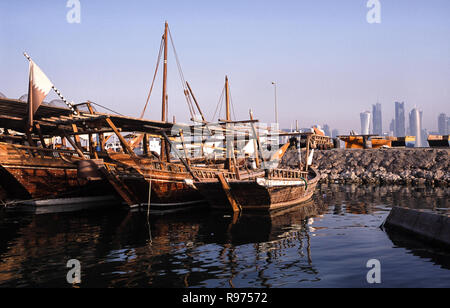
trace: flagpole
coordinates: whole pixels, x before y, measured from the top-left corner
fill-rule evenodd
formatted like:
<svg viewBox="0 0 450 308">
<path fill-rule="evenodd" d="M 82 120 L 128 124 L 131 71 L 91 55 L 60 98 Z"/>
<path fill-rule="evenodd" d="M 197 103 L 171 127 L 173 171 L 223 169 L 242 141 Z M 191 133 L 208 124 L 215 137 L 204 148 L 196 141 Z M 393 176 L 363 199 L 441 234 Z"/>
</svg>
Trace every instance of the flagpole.
<svg viewBox="0 0 450 308">
<path fill-rule="evenodd" d="M 67 101 L 62 95 L 58 89 L 53 85 L 52 84 L 52 88 L 54 91 L 62 100 L 68 107 L 72 112 L 74 115 L 78 115 L 78 114 L 74 107 L 71 103 L 67 102 Z M 30 61 L 32 61 L 31 57 L 25 52 L 24 51 L 24 56 Z"/>
</svg>

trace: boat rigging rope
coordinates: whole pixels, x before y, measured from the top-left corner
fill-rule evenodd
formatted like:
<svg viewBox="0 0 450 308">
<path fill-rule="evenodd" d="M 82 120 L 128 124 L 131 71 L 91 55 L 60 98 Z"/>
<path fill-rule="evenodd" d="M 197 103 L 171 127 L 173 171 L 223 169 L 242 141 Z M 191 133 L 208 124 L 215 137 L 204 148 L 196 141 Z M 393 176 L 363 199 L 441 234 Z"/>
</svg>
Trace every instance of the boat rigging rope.
<svg viewBox="0 0 450 308">
<path fill-rule="evenodd" d="M 179 59 L 174 43 L 174 42 L 170 29 L 170 27 L 168 27 L 168 32 L 170 39 L 171 44 L 173 49 L 177 65 L 178 71 L 182 85 L 183 90 L 185 95 L 189 110 L 192 118 L 194 119 L 196 114 L 195 109 L 189 97 L 189 92 L 187 88 L 186 83 L 181 65 Z"/>
<path fill-rule="evenodd" d="M 121 116 L 125 116 L 124 115 L 117 112 L 113 110 L 99 104 L 91 101 L 90 103 L 96 105 L 109 111 Z"/>
<path fill-rule="evenodd" d="M 151 197 L 152 181 L 150 177 L 149 182 L 149 192 L 148 196 L 147 213 L 147 223 L 149 234 L 149 244 L 152 244 L 151 225 L 150 227 L 150 203 Z"/>
<path fill-rule="evenodd" d="M 235 110 L 232 97 L 231 88 L 230 86 L 229 89 L 230 99 L 231 107 L 235 121 L 237 118 L 235 112 Z"/>
<path fill-rule="evenodd" d="M 224 100 L 225 86 L 224 86 L 217 105 L 213 116 L 212 119 L 213 122 L 216 116 L 218 108 L 219 110 L 218 117 L 219 115 L 219 118 L 222 110 L 222 107 L 224 103 Z M 233 113 L 234 119 L 237 119 L 235 112 L 235 108 L 233 102 L 231 91 L 231 89 L 229 89 L 230 98 L 231 108 Z M 219 108 L 220 105 L 220 110 Z"/>
<path fill-rule="evenodd" d="M 225 89 L 225 87 L 223 87 L 221 94 L 219 98 L 219 100 L 216 106 L 216 108 L 214 114 L 212 118 L 212 120 L 213 122 L 216 116 L 217 112 L 217 111 L 219 108 L 220 105 L 219 116 L 220 116 L 222 105 L 222 100 L 224 95 Z"/>
<path fill-rule="evenodd" d="M 145 112 L 148 105 L 153 88 L 154 84 L 157 74 L 159 67 L 160 61 L 161 63 L 161 58 L 163 47 L 164 38 L 162 38 L 160 43 L 160 47 L 159 51 L 158 56 L 156 67 L 151 85 L 146 102 L 146 103 L 142 112 L 140 116 L 141 120 L 144 116 Z"/>
</svg>

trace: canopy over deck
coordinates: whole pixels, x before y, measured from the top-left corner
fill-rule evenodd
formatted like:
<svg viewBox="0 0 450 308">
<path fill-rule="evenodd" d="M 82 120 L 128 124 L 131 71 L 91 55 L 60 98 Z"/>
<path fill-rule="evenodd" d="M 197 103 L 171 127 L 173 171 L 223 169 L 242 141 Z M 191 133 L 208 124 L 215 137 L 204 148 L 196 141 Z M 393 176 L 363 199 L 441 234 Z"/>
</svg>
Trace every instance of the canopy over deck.
<svg viewBox="0 0 450 308">
<path fill-rule="evenodd" d="M 27 120 L 28 108 L 28 104 L 25 102 L 19 100 L 7 98 L 0 98 L 0 127 L 5 128 L 11 129 L 15 130 L 19 132 L 23 132 L 25 128 L 25 124 Z M 69 116 L 72 114 L 71 110 L 63 108 L 57 107 L 48 106 L 43 104 L 37 111 L 34 117 L 37 120 L 44 118 L 65 116 Z"/>
<path fill-rule="evenodd" d="M 45 105 L 41 105 L 34 116 L 35 123 L 39 124 L 40 129 L 42 134 L 46 136 L 60 136 L 63 132 L 69 135 L 92 134 L 110 132 L 114 132 L 115 128 L 121 132 L 129 132 L 144 133 L 160 135 L 164 132 L 169 135 L 176 124 L 177 134 L 179 129 L 188 130 L 194 130 L 200 128 L 205 128 L 209 131 L 221 131 L 224 133 L 231 132 L 249 134 L 246 132 L 240 132 L 239 127 L 227 127 L 226 124 L 231 124 L 257 123 L 259 120 L 233 121 L 220 121 L 217 123 L 199 123 L 195 125 L 157 121 L 96 112 L 93 114 L 79 110 L 77 115 L 74 115 L 70 109 Z M 25 133 L 28 108 L 28 104 L 22 101 L 13 99 L 0 98 L 0 127 L 13 130 L 20 133 Z M 116 127 L 112 128 L 111 123 Z"/>
<path fill-rule="evenodd" d="M 161 130 L 170 131 L 174 124 L 157 121 L 138 119 L 130 117 L 99 113 L 92 114 L 80 112 L 78 115 L 73 115 L 71 110 L 64 108 L 45 105 L 41 105 L 34 116 L 35 122 L 40 125 L 43 134 L 48 135 L 59 135 L 59 131 L 63 130 L 72 131 L 72 124 L 76 125 L 80 128 L 79 133 L 94 133 L 111 129 L 106 120 L 108 118 L 118 127 L 123 131 L 131 131 L 153 133 L 157 133 Z M 25 133 L 25 124 L 27 120 L 28 104 L 22 101 L 13 99 L 0 98 L 0 127 L 14 130 L 21 133 Z"/>
</svg>

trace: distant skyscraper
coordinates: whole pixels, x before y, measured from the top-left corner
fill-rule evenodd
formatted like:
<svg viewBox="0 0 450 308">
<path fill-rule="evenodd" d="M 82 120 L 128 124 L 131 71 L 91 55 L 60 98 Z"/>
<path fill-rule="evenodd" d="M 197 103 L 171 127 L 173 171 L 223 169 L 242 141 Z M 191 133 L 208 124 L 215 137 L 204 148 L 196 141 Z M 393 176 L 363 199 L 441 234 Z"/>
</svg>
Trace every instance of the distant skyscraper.
<svg viewBox="0 0 450 308">
<path fill-rule="evenodd" d="M 323 127 L 324 132 L 326 136 L 331 137 L 330 127 L 326 124 L 324 124 Z"/>
<path fill-rule="evenodd" d="M 423 129 L 422 127 L 421 142 L 422 140 L 422 147 L 429 147 L 428 140 L 429 133 L 427 129 Z"/>
<path fill-rule="evenodd" d="M 381 136 L 383 132 L 382 129 L 382 117 L 381 104 L 377 103 L 378 104 L 372 105 L 373 125 L 372 124 L 373 129 L 373 133 Z"/>
<path fill-rule="evenodd" d="M 422 145 L 422 135 L 421 114 L 421 110 L 420 112 L 417 108 L 413 108 L 415 109 L 412 109 L 409 116 L 410 126 L 411 135 L 416 136 L 415 147 L 421 147 Z"/>
<path fill-rule="evenodd" d="M 445 113 L 441 113 L 438 117 L 438 131 L 440 135 L 447 135 L 449 134 L 448 129 L 448 118 Z"/>
<path fill-rule="evenodd" d="M 395 136 L 400 137 L 402 137 L 406 135 L 405 128 L 405 113 L 404 102 L 400 103 L 401 102 L 395 102 Z"/>
<path fill-rule="evenodd" d="M 332 138 L 336 138 L 339 134 L 339 131 L 337 129 L 333 129 L 332 132 Z"/>
<path fill-rule="evenodd" d="M 391 136 L 395 136 L 395 121 L 396 120 L 392 119 L 389 127 L 389 135 Z"/>
<path fill-rule="evenodd" d="M 447 120 L 447 134 L 450 134 L 450 117 L 448 117 Z"/>
<path fill-rule="evenodd" d="M 361 125 L 361 134 L 364 135 L 368 135 L 370 132 L 370 122 L 371 114 L 369 111 L 365 111 L 367 112 L 360 113 Z"/>
</svg>

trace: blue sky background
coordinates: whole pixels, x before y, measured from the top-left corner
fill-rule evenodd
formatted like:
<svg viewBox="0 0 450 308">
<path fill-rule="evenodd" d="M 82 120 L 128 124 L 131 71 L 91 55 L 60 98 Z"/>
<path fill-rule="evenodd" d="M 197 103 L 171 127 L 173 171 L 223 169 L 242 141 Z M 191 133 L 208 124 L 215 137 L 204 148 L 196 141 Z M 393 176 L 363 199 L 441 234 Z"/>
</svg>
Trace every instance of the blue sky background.
<svg viewBox="0 0 450 308">
<path fill-rule="evenodd" d="M 359 113 L 370 108 L 378 99 L 383 109 L 383 129 L 387 130 L 394 113 L 394 100 L 406 101 L 407 112 L 415 105 L 424 110 L 424 126 L 432 131 L 437 129 L 437 117 L 440 112 L 450 113 L 450 0 L 381 0 L 382 24 L 367 24 L 367 0 L 277 0 L 183 1 L 179 0 L 119 1 L 81 0 L 81 24 L 69 24 L 66 20 L 67 13 L 66 0 L 47 0 L 39 1 L 17 0 L 11 1 L 1 0 L 0 5 L 0 92 L 15 99 L 27 92 L 28 64 L 22 53 L 27 52 L 68 99 L 78 102 L 89 100 L 105 105 L 126 115 L 138 116 L 144 105 L 153 74 L 164 24 L 168 20 L 186 79 L 190 82 L 201 105 L 210 121 L 222 90 L 225 75 L 229 76 L 234 105 L 238 119 L 248 118 L 248 109 L 253 108 L 256 117 L 265 122 L 273 121 L 274 97 L 272 80 L 278 83 L 279 118 L 282 126 L 288 128 L 298 118 L 301 127 L 325 123 L 344 132 L 360 129 Z M 177 116 L 177 121 L 185 121 L 189 118 L 172 51 L 169 51 L 169 113 Z M 153 119 L 160 119 L 161 81 L 160 75 L 145 117 Z"/>
</svg>

